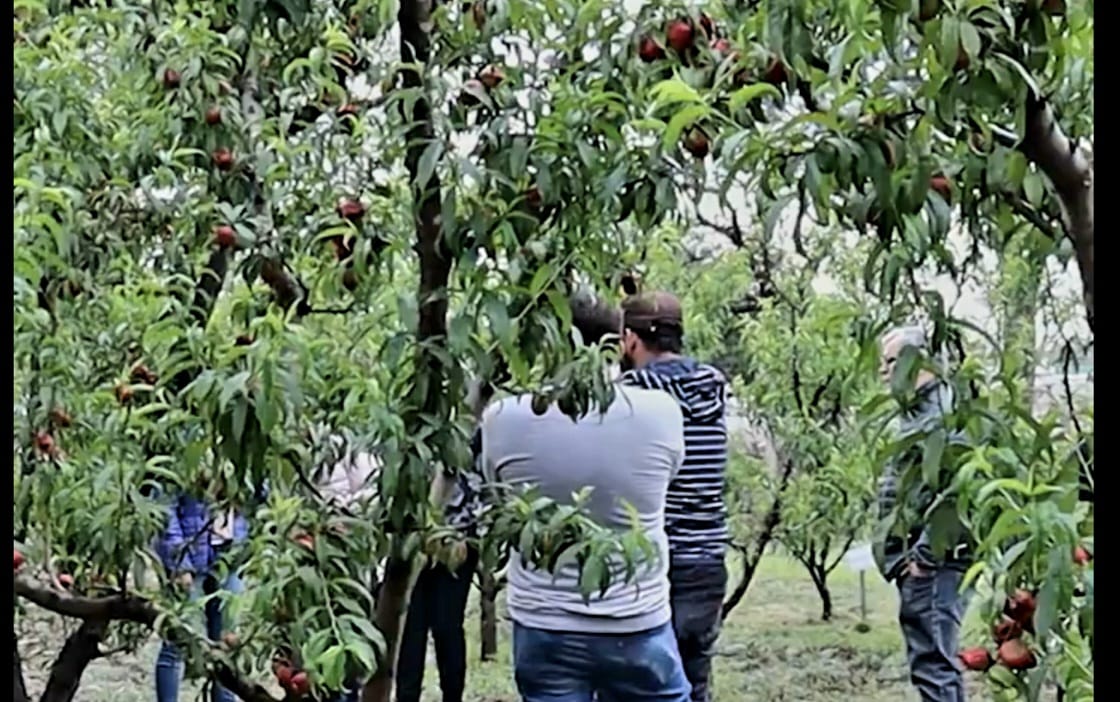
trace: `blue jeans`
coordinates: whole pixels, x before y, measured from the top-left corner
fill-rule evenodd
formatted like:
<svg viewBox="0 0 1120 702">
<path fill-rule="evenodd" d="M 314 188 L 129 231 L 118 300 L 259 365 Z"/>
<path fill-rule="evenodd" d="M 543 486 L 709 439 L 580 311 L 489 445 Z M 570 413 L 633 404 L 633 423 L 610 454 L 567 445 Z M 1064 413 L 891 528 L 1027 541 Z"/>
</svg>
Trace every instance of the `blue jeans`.
<svg viewBox="0 0 1120 702">
<path fill-rule="evenodd" d="M 180 685 L 182 674 L 182 656 L 177 646 L 168 641 L 164 641 L 157 656 L 155 673 L 156 695 L 157 702 L 178 702 Z M 213 641 L 219 640 L 224 630 L 223 610 L 219 598 L 208 600 L 205 606 L 206 634 Z M 243 588 L 242 583 L 235 573 L 230 572 L 220 589 L 228 592 L 239 593 Z M 211 696 L 212 702 L 236 702 L 236 697 L 229 691 L 215 684 Z M 205 579 L 197 576 L 190 596 L 195 599 L 204 594 Z M 205 588 L 207 595 L 211 588 Z"/>
<path fill-rule="evenodd" d="M 960 627 L 971 593 L 960 593 L 963 575 L 960 570 L 948 568 L 934 568 L 916 575 L 905 573 L 897 581 L 900 595 L 900 622 L 906 645 L 912 682 L 917 689 L 923 702 L 964 702 L 966 698 L 962 675 L 957 659 Z"/>
<path fill-rule="evenodd" d="M 672 625 L 668 623 L 649 631 L 626 635 L 601 635 L 545 631 L 514 624 L 513 652 L 516 684 L 524 702 L 685 702 L 689 702 L 690 686 L 685 676 Z"/>
</svg>

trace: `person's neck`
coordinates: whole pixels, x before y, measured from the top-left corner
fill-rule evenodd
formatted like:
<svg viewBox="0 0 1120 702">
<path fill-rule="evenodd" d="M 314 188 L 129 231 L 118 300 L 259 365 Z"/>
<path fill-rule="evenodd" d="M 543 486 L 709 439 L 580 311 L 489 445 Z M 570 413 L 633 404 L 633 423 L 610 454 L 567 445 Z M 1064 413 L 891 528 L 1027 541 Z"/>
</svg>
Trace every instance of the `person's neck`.
<svg viewBox="0 0 1120 702">
<path fill-rule="evenodd" d="M 639 362 L 635 364 L 635 368 L 641 369 L 653 364 L 661 362 L 676 360 L 680 359 L 681 355 L 677 353 L 667 352 L 660 353 L 652 353 L 650 354 Z"/>
</svg>

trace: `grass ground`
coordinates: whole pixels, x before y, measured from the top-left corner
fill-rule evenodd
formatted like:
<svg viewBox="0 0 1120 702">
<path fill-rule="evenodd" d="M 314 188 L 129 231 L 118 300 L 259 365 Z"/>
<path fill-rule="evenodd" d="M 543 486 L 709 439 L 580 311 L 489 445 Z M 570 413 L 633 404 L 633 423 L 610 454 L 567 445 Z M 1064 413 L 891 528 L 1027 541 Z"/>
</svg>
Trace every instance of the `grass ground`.
<svg viewBox="0 0 1120 702">
<path fill-rule="evenodd" d="M 897 702 L 918 699 L 909 686 L 901 638 L 896 625 L 897 599 L 893 589 L 872 572 L 866 575 L 869 632 L 859 634 L 859 577 L 841 565 L 830 580 L 834 604 L 834 619 L 827 623 L 820 621 L 819 600 L 809 578 L 794 561 L 773 554 L 765 558 L 745 600 L 729 619 L 722 634 L 715 669 L 715 702 L 835 702 Z M 152 642 L 135 656 L 119 656 L 96 662 L 87 672 L 78 702 L 149 702 L 153 697 L 151 675 L 158 643 Z M 472 600 L 468 617 L 467 631 L 472 665 L 468 682 L 468 702 L 518 702 L 512 679 L 507 622 L 500 626 L 500 651 L 495 662 L 478 663 L 478 608 Z M 48 663 L 47 652 L 35 649 L 34 641 L 53 640 L 56 651 L 60 636 L 47 619 L 35 618 L 25 624 L 33 629 L 21 637 L 29 688 L 35 695 L 41 688 Z M 425 702 L 439 702 L 438 679 L 431 657 L 425 680 Z M 966 640 L 978 640 L 982 626 L 975 611 L 970 612 L 963 635 Z M 988 701 L 981 679 L 968 677 L 971 701 Z M 183 689 L 182 702 L 199 698 L 197 687 Z"/>
</svg>

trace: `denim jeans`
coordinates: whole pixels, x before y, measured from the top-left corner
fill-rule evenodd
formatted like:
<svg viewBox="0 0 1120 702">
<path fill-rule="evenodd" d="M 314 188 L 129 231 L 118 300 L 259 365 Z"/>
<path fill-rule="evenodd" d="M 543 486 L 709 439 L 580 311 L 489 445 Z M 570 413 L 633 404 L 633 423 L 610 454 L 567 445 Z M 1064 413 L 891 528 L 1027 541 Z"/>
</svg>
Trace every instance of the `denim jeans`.
<svg viewBox="0 0 1120 702">
<path fill-rule="evenodd" d="M 677 641 L 684 671 L 691 685 L 691 701 L 696 702 L 710 702 L 712 661 L 721 627 L 723 601 L 726 593 L 727 573 L 724 561 L 674 562 L 670 568 L 671 598 L 674 631 Z"/>
<path fill-rule="evenodd" d="M 513 652 L 516 684 L 524 702 L 689 702 L 690 686 L 684 673 L 672 627 L 669 623 L 648 631 L 625 635 L 603 635 L 557 632 L 529 628 L 514 623 Z"/>
<path fill-rule="evenodd" d="M 906 645 L 912 682 L 918 690 L 923 702 L 962 702 L 966 699 L 963 678 L 957 660 L 960 626 L 972 592 L 959 592 L 964 576 L 960 570 L 948 568 L 933 568 L 916 574 L 905 573 L 897 580 L 900 596 L 900 622 Z"/>
<path fill-rule="evenodd" d="M 178 702 L 180 685 L 182 674 L 182 656 L 177 646 L 169 641 L 164 641 L 157 656 L 155 674 L 156 696 L 157 702 Z M 205 606 L 205 620 L 207 636 L 212 641 L 219 640 L 225 628 L 223 608 L 219 599 L 215 598 L 208 601 Z M 215 589 L 213 579 L 196 577 L 191 594 L 192 600 L 208 594 Z M 216 684 L 212 688 L 211 698 L 212 702 L 236 702 L 236 697 L 229 691 Z M 235 573 L 231 572 L 221 586 L 222 590 L 233 593 L 240 593 L 244 587 Z"/>
</svg>

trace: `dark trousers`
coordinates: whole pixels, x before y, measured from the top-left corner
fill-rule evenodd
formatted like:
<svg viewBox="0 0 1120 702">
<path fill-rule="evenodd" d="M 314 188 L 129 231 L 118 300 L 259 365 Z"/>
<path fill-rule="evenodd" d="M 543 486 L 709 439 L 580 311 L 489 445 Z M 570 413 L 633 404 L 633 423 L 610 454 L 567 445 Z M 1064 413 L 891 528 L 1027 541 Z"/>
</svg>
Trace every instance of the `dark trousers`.
<svg viewBox="0 0 1120 702">
<path fill-rule="evenodd" d="M 674 562 L 670 569 L 671 599 L 673 626 L 685 673 L 691 686 L 691 701 L 696 702 L 711 702 L 712 661 L 721 626 L 721 613 L 727 585 L 727 572 L 723 560 L 695 562 Z"/>
<path fill-rule="evenodd" d="M 923 702 L 962 702 L 966 699 L 963 679 L 957 660 L 960 626 L 971 594 L 959 592 L 964 573 L 956 569 L 936 568 L 916 574 L 905 573 L 897 580 L 900 596 L 900 622 L 906 646 L 912 682 L 918 690 Z"/>
<path fill-rule="evenodd" d="M 412 594 L 400 648 L 396 678 L 397 690 L 397 702 L 420 702 L 426 659 L 428 634 L 430 630 L 434 641 L 443 702 L 462 702 L 466 678 L 466 645 L 463 625 L 466 604 L 479 555 L 472 548 L 466 560 L 454 573 L 441 563 L 431 566 L 420 573 Z"/>
</svg>

